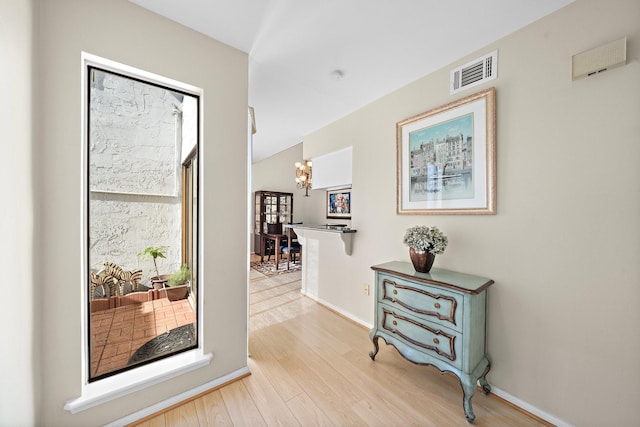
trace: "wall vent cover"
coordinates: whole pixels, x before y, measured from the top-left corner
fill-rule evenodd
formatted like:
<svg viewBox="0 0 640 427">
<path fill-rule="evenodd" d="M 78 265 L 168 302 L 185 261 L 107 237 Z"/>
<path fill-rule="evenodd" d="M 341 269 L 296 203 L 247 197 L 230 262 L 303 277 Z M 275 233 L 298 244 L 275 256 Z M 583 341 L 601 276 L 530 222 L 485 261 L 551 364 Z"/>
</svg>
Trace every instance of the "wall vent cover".
<svg viewBox="0 0 640 427">
<path fill-rule="evenodd" d="M 451 71 L 450 76 L 450 95 L 463 90 L 497 78 L 497 62 L 498 64 L 497 49 L 495 51 L 461 66 Z"/>
<path fill-rule="evenodd" d="M 626 64 L 626 45 L 627 40 L 625 36 L 623 38 L 616 40 L 599 47 L 577 54 L 572 57 L 572 79 L 575 80 L 582 77 L 589 76 L 605 71 L 608 69 Z"/>
</svg>

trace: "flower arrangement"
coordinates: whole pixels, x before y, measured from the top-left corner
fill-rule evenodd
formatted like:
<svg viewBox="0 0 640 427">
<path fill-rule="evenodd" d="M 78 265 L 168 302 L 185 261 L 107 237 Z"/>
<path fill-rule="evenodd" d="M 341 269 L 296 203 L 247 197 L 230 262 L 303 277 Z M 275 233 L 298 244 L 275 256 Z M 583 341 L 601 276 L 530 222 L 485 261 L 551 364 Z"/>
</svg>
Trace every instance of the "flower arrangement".
<svg viewBox="0 0 640 427">
<path fill-rule="evenodd" d="M 415 226 L 407 229 L 404 238 L 404 243 L 418 253 L 428 252 L 434 254 L 440 254 L 444 252 L 448 243 L 448 239 L 437 227 L 419 226 Z"/>
</svg>

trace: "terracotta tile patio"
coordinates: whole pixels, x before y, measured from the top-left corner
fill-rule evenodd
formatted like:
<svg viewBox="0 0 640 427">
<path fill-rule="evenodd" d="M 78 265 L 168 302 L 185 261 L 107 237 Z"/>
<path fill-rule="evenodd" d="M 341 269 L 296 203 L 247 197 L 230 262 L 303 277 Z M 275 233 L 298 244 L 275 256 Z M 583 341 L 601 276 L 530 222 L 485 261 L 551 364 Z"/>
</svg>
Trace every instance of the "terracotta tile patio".
<svg viewBox="0 0 640 427">
<path fill-rule="evenodd" d="M 98 311 L 91 314 L 91 376 L 93 377 L 124 368 L 133 354 L 148 341 L 174 328 L 195 322 L 196 316 L 187 299 L 171 302 L 166 297 L 154 300 Z"/>
</svg>

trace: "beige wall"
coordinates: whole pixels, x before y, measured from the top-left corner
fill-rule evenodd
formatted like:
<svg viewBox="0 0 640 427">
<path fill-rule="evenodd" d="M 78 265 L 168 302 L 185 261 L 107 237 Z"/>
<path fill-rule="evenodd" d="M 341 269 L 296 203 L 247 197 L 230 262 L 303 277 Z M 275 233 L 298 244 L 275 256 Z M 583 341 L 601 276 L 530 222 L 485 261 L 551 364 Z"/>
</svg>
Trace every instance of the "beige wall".
<svg viewBox="0 0 640 427">
<path fill-rule="evenodd" d="M 289 148 L 277 154 L 252 165 L 251 173 L 252 177 L 252 191 L 259 191 L 268 190 L 273 191 L 290 192 L 294 194 L 294 219 L 297 220 L 298 212 L 297 204 L 299 197 L 304 196 L 304 191 L 296 189 L 295 176 L 295 162 L 302 161 L 302 142 Z"/>
<path fill-rule="evenodd" d="M 305 192 L 296 188 L 295 177 L 295 163 L 303 160 L 302 148 L 302 144 L 298 144 L 273 156 L 253 164 L 251 172 L 252 176 L 252 192 L 264 190 L 287 192 L 293 193 L 293 207 L 294 205 L 293 217 L 295 222 L 309 222 L 310 218 L 314 216 L 314 212 L 307 212 L 310 208 L 310 197 L 304 197 Z M 258 118 L 257 126 L 259 131 L 260 122 Z M 250 228 L 250 234 L 254 230 Z M 253 233 L 251 241 L 253 245 Z M 254 207 L 251 207 L 253 213 Z"/>
<path fill-rule="evenodd" d="M 305 159 L 343 148 L 342 140 L 353 146 L 353 228 L 357 229 L 352 255 L 345 271 L 333 271 L 334 278 L 350 278 L 339 286 L 359 289 L 345 292 L 341 307 L 366 322 L 373 322 L 373 297 L 364 296 L 360 288 L 374 279 L 369 266 L 391 260 L 410 260 L 401 239 L 407 227 L 418 224 L 439 226 L 450 237 L 448 251 L 436 258 L 436 266 L 494 278 L 495 284 L 490 290 L 488 346 L 493 365 L 488 380 L 500 389 L 558 419 L 577 425 L 617 426 L 637 424 L 636 406 L 640 395 L 640 219 L 640 167 L 640 95 L 640 3 L 636 0 L 617 1 L 581 0 L 437 72 L 427 76 L 304 138 Z M 396 122 L 493 85 L 497 91 L 497 169 L 498 173 L 497 216 L 400 216 L 396 214 Z M 571 81 L 571 55 L 626 35 L 628 39 L 628 65 L 585 80 Z M 498 80 L 455 96 L 448 95 L 449 69 L 498 48 L 499 52 Z M 313 202 L 322 207 L 324 192 L 313 192 Z"/>
<path fill-rule="evenodd" d="M 36 400 L 34 395 L 37 364 L 35 359 L 33 333 L 34 329 L 33 248 L 32 150 L 32 78 L 33 8 L 30 0 L 0 1 L 0 64 L 0 91 L 3 95 L 3 101 L 0 105 L 0 126 L 3 136 L 0 140 L 1 159 L 0 180 L 3 184 L 0 218 L 0 270 L 13 277 L 10 284 L 6 279 L 0 286 L 4 295 L 2 308 L 0 312 L 0 333 L 3 343 L 0 352 L 0 364 L 2 371 L 0 382 L 0 426 L 16 425 L 27 426 L 35 423 Z"/>
<path fill-rule="evenodd" d="M 35 288 L 40 300 L 37 307 L 41 318 L 35 338 L 42 366 L 41 379 L 37 384 L 41 394 L 37 425 L 64 426 L 101 425 L 247 366 L 246 319 L 247 248 L 243 245 L 219 246 L 218 241 L 237 241 L 237 231 L 246 229 L 246 217 L 236 212 L 246 212 L 247 164 L 246 124 L 247 116 L 247 55 L 138 7 L 125 0 L 37 0 L 38 38 L 37 102 L 40 114 L 35 145 L 37 177 L 35 189 L 37 230 Z M 204 217 L 202 294 L 204 298 L 204 350 L 214 355 L 211 365 L 74 415 L 62 409 L 66 401 L 81 395 L 80 346 L 82 239 L 81 50 L 93 54 L 199 87 L 204 89 L 204 138 L 201 147 Z M 219 209 L 223 203 L 236 209 Z"/>
</svg>

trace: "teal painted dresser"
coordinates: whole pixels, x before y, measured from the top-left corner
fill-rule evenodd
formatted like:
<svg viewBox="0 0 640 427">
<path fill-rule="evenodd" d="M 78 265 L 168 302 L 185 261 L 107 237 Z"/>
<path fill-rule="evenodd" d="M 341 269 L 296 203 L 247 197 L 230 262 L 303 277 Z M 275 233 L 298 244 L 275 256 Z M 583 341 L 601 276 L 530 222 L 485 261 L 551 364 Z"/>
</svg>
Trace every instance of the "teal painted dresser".
<svg viewBox="0 0 640 427">
<path fill-rule="evenodd" d="M 443 372 L 448 370 L 459 378 L 463 391 L 463 407 L 468 422 L 475 420 L 471 400 L 479 382 L 485 393 L 490 392 L 490 384 L 485 380 L 491 366 L 486 353 L 486 323 L 487 289 L 494 281 L 486 278 L 435 268 L 428 273 L 417 273 L 410 262 L 390 262 L 370 267 L 375 271 L 375 293 L 376 297 L 375 324 L 369 335 L 375 348 L 369 354 L 373 361 L 379 349 L 378 339 L 382 338 L 389 345 L 393 345 L 403 357 L 414 363 L 434 366 Z"/>
</svg>

